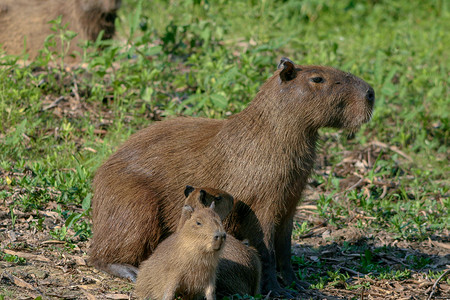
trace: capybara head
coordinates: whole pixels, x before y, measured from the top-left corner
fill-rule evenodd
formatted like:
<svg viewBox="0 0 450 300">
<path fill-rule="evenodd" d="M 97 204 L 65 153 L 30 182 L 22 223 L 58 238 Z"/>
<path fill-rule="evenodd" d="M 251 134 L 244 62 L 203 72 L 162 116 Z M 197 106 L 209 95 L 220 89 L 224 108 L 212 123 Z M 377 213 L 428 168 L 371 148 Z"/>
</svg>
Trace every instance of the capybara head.
<svg viewBox="0 0 450 300">
<path fill-rule="evenodd" d="M 219 216 L 223 220 L 226 218 L 233 208 L 234 202 L 234 198 L 228 193 L 222 190 L 211 188 L 206 187 L 200 188 L 195 188 L 187 184 L 184 193 L 186 197 L 185 204 L 194 207 L 210 207 L 213 202 L 215 203 L 214 210 Z"/>
<path fill-rule="evenodd" d="M 204 208 L 197 208 L 195 209 L 188 205 L 185 205 L 182 210 L 182 214 L 181 218 L 184 220 L 184 224 L 180 224 L 177 231 L 183 239 L 186 239 L 190 241 L 191 246 L 203 252 L 212 252 L 221 250 L 223 248 L 226 238 L 226 234 L 224 230 L 219 215 L 214 210 L 215 203 L 213 202 L 210 207 Z M 198 249 L 199 246 L 203 249 Z"/>
<path fill-rule="evenodd" d="M 361 79 L 351 74 L 330 67 L 322 66 L 307 66 L 295 65 L 292 61 L 287 58 L 282 58 L 278 66 L 278 73 L 279 79 L 275 82 L 268 82 L 279 85 L 277 89 L 283 100 L 282 109 L 288 116 L 296 115 L 302 117 L 302 124 L 315 128 L 326 127 L 343 128 L 355 131 L 364 123 L 371 119 L 375 98 L 375 94 L 373 88 L 367 83 Z"/>
</svg>

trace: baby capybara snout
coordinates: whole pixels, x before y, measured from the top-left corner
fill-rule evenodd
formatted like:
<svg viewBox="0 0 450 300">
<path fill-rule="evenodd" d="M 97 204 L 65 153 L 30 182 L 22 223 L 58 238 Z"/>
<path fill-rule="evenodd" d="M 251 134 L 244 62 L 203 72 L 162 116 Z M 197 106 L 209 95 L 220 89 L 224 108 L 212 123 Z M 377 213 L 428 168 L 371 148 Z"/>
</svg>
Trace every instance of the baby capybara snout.
<svg viewBox="0 0 450 300">
<path fill-rule="evenodd" d="M 224 232 L 216 232 L 214 235 L 212 244 L 212 248 L 215 250 L 220 250 L 223 246 L 224 243 L 226 239 L 226 233 Z"/>
</svg>

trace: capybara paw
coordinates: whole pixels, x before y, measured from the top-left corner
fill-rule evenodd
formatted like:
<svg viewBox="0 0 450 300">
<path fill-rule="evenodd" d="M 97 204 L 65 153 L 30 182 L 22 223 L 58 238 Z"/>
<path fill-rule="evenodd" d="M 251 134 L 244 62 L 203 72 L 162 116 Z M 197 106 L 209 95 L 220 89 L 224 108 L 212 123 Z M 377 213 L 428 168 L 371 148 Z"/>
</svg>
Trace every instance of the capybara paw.
<svg viewBox="0 0 450 300">
<path fill-rule="evenodd" d="M 131 280 L 134 284 L 136 281 L 138 270 L 138 268 L 128 264 L 110 264 L 109 267 L 110 273 L 111 273 L 117 276 Z"/>
</svg>

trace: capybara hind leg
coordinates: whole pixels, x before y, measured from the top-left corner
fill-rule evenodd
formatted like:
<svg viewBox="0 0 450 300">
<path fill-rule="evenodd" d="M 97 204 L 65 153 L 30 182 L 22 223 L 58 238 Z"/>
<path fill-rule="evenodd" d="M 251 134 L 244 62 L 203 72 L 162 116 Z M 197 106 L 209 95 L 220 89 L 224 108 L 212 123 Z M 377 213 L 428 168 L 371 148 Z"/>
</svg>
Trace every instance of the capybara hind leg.
<svg viewBox="0 0 450 300">
<path fill-rule="evenodd" d="M 293 218 L 288 217 L 284 220 L 276 227 L 275 242 L 275 252 L 277 263 L 277 267 L 280 273 L 283 280 L 284 285 L 289 286 L 294 282 L 296 287 L 299 291 L 309 286 L 309 284 L 298 279 L 297 278 L 292 268 L 291 261 L 291 238 L 293 226 Z"/>
<path fill-rule="evenodd" d="M 108 264 L 104 267 L 100 269 L 107 272 L 111 274 L 112 275 L 131 280 L 132 282 L 136 282 L 137 275 L 138 271 L 138 268 L 128 264 Z"/>
</svg>

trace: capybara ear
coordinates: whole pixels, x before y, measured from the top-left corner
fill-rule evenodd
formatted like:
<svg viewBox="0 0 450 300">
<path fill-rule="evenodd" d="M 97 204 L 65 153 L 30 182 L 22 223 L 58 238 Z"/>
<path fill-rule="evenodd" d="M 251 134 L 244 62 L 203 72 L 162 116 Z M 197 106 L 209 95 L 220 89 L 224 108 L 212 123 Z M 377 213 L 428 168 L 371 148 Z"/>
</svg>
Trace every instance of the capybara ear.
<svg viewBox="0 0 450 300">
<path fill-rule="evenodd" d="M 283 57 L 278 65 L 278 69 L 282 68 L 282 70 L 279 75 L 280 75 L 280 77 L 283 82 L 292 80 L 293 79 L 297 76 L 297 71 L 296 71 L 294 62 L 287 58 Z"/>
<path fill-rule="evenodd" d="M 195 188 L 189 185 L 187 185 L 184 192 L 186 198 L 187 197 L 188 197 L 191 192 L 192 194 L 192 192 Z"/>
<path fill-rule="evenodd" d="M 176 231 L 180 230 L 183 226 L 187 220 L 191 218 L 193 211 L 194 213 L 194 208 L 188 205 L 184 205 L 182 209 L 182 210 L 179 222 L 176 228 Z"/>
<path fill-rule="evenodd" d="M 213 201 L 210 206 L 210 209 L 214 210 L 215 208 L 215 201 Z"/>
<path fill-rule="evenodd" d="M 189 219 L 194 211 L 194 208 L 188 205 L 184 205 L 182 211 L 182 217 L 186 219 Z"/>
<path fill-rule="evenodd" d="M 199 199 L 200 203 L 204 204 L 202 205 L 206 207 L 208 206 L 206 195 L 207 195 L 206 191 L 205 190 L 204 192 L 203 188 L 201 191 L 200 189 L 200 194 Z"/>
</svg>

